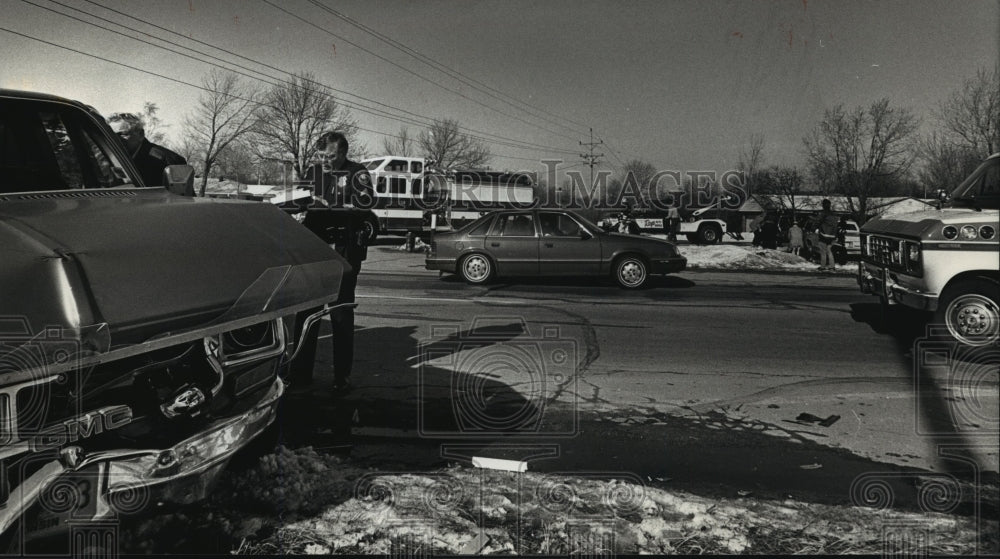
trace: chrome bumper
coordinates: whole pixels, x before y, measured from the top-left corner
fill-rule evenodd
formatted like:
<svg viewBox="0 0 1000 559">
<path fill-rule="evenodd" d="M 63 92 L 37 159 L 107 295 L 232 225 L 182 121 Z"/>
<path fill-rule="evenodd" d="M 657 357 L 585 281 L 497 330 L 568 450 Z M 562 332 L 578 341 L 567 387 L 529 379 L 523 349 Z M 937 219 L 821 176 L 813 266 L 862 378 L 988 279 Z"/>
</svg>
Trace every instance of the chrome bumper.
<svg viewBox="0 0 1000 559">
<path fill-rule="evenodd" d="M 283 381 L 277 378 L 254 408 L 240 415 L 218 420 L 199 433 L 169 448 L 107 451 L 83 455 L 78 447 L 63 448 L 59 459 L 48 462 L 11 491 L 6 507 L 0 509 L 0 533 L 4 532 L 48 491 L 63 491 L 63 496 L 45 501 L 65 500 L 66 488 L 75 488 L 73 478 L 91 478 L 97 482 L 93 497 L 94 504 L 83 514 L 73 510 L 74 502 L 62 503 L 59 511 L 47 511 L 66 514 L 76 520 L 97 520 L 114 517 L 117 513 L 137 513 L 152 504 L 165 503 L 187 504 L 204 498 L 212 481 L 225 466 L 229 458 L 247 444 L 273 422 L 284 387 Z"/>
<path fill-rule="evenodd" d="M 857 281 L 862 293 L 877 295 L 883 297 L 890 305 L 899 304 L 921 310 L 936 311 L 938 303 L 938 293 L 926 293 L 903 286 L 893 279 L 893 274 L 886 269 L 859 261 L 858 266 Z"/>
</svg>

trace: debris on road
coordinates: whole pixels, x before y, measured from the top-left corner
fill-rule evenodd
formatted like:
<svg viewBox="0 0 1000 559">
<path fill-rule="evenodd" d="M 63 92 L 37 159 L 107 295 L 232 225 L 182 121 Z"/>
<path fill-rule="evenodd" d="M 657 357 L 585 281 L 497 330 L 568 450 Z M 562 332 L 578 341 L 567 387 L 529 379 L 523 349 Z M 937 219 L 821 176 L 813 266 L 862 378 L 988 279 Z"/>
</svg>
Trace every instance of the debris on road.
<svg viewBox="0 0 1000 559">
<path fill-rule="evenodd" d="M 472 459 L 472 464 L 474 467 L 488 469 L 513 472 L 523 472 L 527 471 L 528 462 L 474 456 Z"/>
<path fill-rule="evenodd" d="M 840 415 L 831 415 L 826 418 L 822 418 L 809 413 L 803 412 L 796 417 L 796 421 L 800 423 L 815 423 L 823 427 L 830 427 L 840 419 Z"/>
</svg>

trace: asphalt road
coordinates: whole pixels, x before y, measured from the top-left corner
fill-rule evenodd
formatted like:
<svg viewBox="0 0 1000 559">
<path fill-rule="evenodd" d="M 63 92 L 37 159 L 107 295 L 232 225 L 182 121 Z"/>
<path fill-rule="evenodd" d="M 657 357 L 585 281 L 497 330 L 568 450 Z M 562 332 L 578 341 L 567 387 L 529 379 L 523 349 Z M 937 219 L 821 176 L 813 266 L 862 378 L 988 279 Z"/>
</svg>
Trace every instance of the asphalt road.
<svg viewBox="0 0 1000 559">
<path fill-rule="evenodd" d="M 926 508 L 913 488 L 936 476 L 955 486 L 994 478 L 997 467 L 997 353 L 957 358 L 924 338 L 923 315 L 899 312 L 884 322 L 875 299 L 860 294 L 851 275 L 688 271 L 656 281 L 651 288 L 633 292 L 592 280 L 553 281 L 517 280 L 476 288 L 423 269 L 422 257 L 379 247 L 373 249 L 359 282 L 354 392 L 336 401 L 323 393 L 330 356 L 326 343 L 318 358 L 318 383 L 292 394 L 285 421 L 309 424 L 335 446 L 346 440 L 346 425 L 351 425 L 353 456 L 406 470 L 477 455 L 528 461 L 531 469 L 629 475 L 641 480 L 727 494 L 740 491 L 771 495 L 796 494 L 822 501 L 861 504 L 866 482 L 888 484 L 896 502 Z M 296 404 L 302 397 L 331 402 L 321 414 Z M 970 505 L 970 492 L 952 499 Z"/>
</svg>

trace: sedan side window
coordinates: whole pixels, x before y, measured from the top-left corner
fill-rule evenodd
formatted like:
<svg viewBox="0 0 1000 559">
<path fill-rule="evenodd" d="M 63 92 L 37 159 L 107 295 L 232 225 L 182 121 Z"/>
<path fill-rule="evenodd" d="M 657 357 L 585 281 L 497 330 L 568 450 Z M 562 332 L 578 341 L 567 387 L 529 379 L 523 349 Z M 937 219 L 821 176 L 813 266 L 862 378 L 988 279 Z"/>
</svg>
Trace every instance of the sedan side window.
<svg viewBox="0 0 1000 559">
<path fill-rule="evenodd" d="M 502 217 L 500 235 L 507 237 L 531 237 L 535 236 L 535 232 L 533 220 L 531 214 L 510 214 Z"/>
<path fill-rule="evenodd" d="M 578 237 L 582 230 L 580 225 L 570 217 L 564 214 L 558 213 L 540 213 L 539 218 L 543 236 Z"/>
</svg>

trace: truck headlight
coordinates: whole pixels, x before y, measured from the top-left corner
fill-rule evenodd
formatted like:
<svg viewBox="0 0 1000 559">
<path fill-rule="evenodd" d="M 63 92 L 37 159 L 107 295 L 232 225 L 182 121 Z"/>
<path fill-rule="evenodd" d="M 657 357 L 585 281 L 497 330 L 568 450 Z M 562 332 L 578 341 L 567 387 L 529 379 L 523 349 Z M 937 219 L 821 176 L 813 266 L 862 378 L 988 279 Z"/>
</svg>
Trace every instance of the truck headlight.
<svg viewBox="0 0 1000 559">
<path fill-rule="evenodd" d="M 904 253 L 906 259 L 904 263 L 905 268 L 908 272 L 919 276 L 922 272 L 921 263 L 921 246 L 919 242 L 910 242 L 908 241 L 904 243 Z"/>
<path fill-rule="evenodd" d="M 979 230 L 979 235 L 982 239 L 987 240 L 993 239 L 996 233 L 995 228 L 989 225 L 983 225 Z"/>
<path fill-rule="evenodd" d="M 943 237 L 948 240 L 952 240 L 958 237 L 958 230 L 955 226 L 949 225 L 943 228 L 942 233 Z"/>
<path fill-rule="evenodd" d="M 962 227 L 961 232 L 961 238 L 964 240 L 973 240 L 979 237 L 975 227 L 971 225 L 967 225 Z"/>
</svg>

